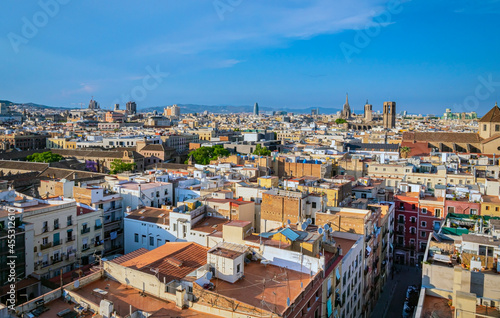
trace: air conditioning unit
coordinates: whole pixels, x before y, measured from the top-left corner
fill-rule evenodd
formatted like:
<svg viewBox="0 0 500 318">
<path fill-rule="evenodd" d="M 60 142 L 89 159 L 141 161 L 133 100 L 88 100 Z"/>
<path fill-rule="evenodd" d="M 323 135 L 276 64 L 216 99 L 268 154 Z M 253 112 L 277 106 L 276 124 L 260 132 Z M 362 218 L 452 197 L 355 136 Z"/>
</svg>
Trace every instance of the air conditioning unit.
<svg viewBox="0 0 500 318">
<path fill-rule="evenodd" d="M 211 212 L 207 212 L 208 217 L 209 216 L 212 216 L 212 213 Z"/>
</svg>

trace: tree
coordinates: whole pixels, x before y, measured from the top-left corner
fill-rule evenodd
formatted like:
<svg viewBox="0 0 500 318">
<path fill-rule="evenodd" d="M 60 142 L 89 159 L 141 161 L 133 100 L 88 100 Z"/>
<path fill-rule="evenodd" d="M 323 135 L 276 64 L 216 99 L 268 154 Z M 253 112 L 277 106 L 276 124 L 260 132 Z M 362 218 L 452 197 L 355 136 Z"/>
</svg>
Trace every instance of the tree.
<svg viewBox="0 0 500 318">
<path fill-rule="evenodd" d="M 405 146 L 400 148 L 400 153 L 403 158 L 407 158 L 409 154 L 411 151 L 411 149 L 409 147 Z"/>
<path fill-rule="evenodd" d="M 45 152 L 39 153 L 35 153 L 26 157 L 27 160 L 31 162 L 46 162 L 44 163 L 58 162 L 64 159 L 61 155 L 52 153 L 51 151 L 47 151 Z"/>
<path fill-rule="evenodd" d="M 190 152 L 187 157 L 193 156 L 195 163 L 204 165 L 208 165 L 211 160 L 215 160 L 221 157 L 226 157 L 230 155 L 230 152 L 221 145 L 216 145 L 212 147 L 201 147 L 197 149 Z M 188 160 L 184 161 L 187 165 Z"/>
<path fill-rule="evenodd" d="M 253 153 L 254 155 L 263 156 L 267 156 L 271 155 L 271 151 L 266 147 L 262 147 L 261 144 L 257 144 L 256 147 L 255 151 Z"/>
<path fill-rule="evenodd" d="M 348 122 L 344 119 L 342 118 L 341 118 L 337 118 L 335 121 L 336 124 L 338 125 L 343 124 Z"/>
<path fill-rule="evenodd" d="M 133 171 L 135 168 L 136 164 L 134 163 L 127 163 L 120 159 L 115 159 L 110 165 L 110 173 L 113 174 L 121 173 L 127 171 Z"/>
</svg>

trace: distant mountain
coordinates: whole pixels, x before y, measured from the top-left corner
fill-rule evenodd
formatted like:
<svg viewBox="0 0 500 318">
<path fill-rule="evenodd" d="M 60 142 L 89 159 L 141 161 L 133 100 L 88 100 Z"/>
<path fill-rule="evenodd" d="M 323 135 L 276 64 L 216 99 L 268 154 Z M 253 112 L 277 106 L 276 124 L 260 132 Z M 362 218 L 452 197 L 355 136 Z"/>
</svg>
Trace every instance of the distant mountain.
<svg viewBox="0 0 500 318">
<path fill-rule="evenodd" d="M 43 109 L 64 109 L 64 107 L 58 107 L 43 105 L 30 102 L 28 103 L 21 103 L 13 102 L 6 100 L 0 100 L 0 103 L 4 103 L 8 106 L 18 105 L 23 106 L 36 108 Z"/>
<path fill-rule="evenodd" d="M 180 108 L 182 113 L 201 113 L 207 110 L 211 113 L 249 113 L 253 112 L 253 105 L 233 106 L 235 105 L 209 105 L 187 104 L 177 104 Z M 299 108 L 283 107 L 285 108 L 276 108 L 261 106 L 259 104 L 259 109 L 261 112 L 278 111 L 283 111 L 296 113 L 301 114 L 310 114 L 312 109 L 318 109 L 317 107 Z M 151 112 L 156 111 L 161 114 L 166 106 L 156 106 L 141 109 L 142 112 Z M 340 110 L 336 108 L 327 108 L 319 107 L 320 114 L 334 114 Z"/>
</svg>

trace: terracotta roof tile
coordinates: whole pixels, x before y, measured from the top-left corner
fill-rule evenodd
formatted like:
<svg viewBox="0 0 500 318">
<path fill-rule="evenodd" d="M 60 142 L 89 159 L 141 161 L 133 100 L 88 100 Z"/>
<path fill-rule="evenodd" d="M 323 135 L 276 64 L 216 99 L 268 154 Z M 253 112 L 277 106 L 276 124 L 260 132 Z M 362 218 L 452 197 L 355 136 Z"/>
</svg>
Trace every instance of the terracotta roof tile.
<svg viewBox="0 0 500 318">
<path fill-rule="evenodd" d="M 490 123 L 494 122 L 496 123 L 500 122 L 500 109 L 496 103 L 495 106 L 479 120 L 479 122 L 484 123 Z"/>
</svg>

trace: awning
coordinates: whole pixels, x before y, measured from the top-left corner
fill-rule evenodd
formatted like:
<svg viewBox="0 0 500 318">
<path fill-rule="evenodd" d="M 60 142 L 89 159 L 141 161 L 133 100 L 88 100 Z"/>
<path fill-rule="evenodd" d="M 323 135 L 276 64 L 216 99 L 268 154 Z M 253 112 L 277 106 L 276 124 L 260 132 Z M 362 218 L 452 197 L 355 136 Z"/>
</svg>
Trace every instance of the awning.
<svg viewBox="0 0 500 318">
<path fill-rule="evenodd" d="M 372 249 L 370 248 L 372 247 L 368 246 L 367 245 L 366 250 L 370 253 Z"/>
<path fill-rule="evenodd" d="M 337 280 L 340 280 L 341 276 L 339 272 L 339 270 L 340 269 L 336 268 L 336 274 Z"/>
</svg>

